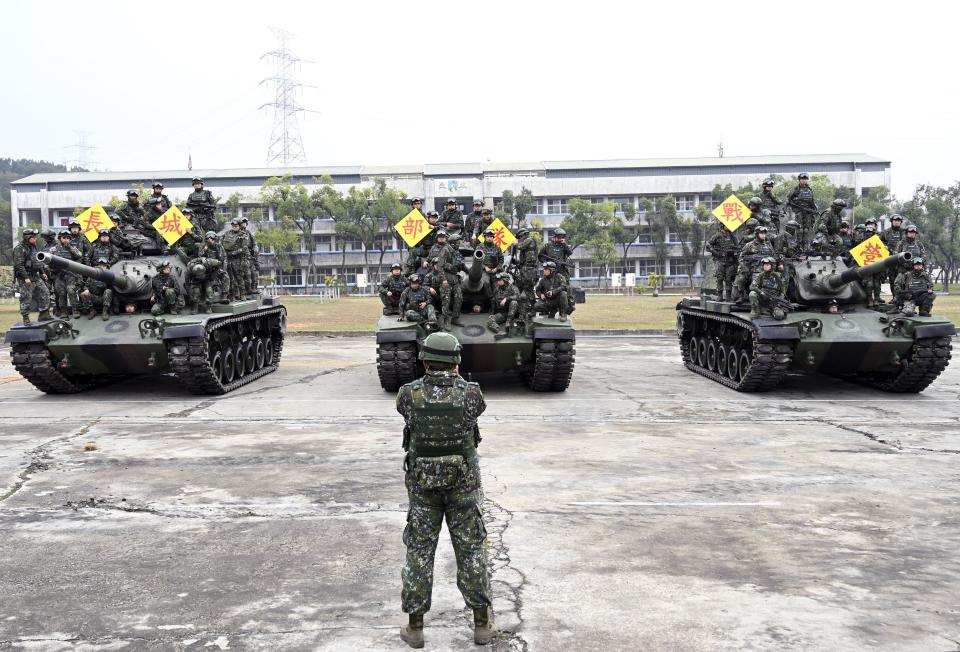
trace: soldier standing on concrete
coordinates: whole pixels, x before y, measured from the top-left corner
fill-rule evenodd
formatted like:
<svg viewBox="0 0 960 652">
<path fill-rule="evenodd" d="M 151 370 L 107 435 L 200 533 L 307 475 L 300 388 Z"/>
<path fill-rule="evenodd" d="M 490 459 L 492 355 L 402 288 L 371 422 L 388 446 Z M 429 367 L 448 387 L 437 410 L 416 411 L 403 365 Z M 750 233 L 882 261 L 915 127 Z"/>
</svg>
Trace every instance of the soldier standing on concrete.
<svg viewBox="0 0 960 652">
<path fill-rule="evenodd" d="M 425 376 L 400 388 L 396 402 L 397 410 L 405 419 L 403 447 L 407 453 L 404 464 L 409 509 L 403 539 L 407 549 L 406 560 L 401 575 L 402 585 L 401 600 L 403 612 L 408 613 L 408 623 L 400 632 L 401 639 L 411 647 L 420 648 L 424 645 L 423 616 L 431 608 L 434 556 L 444 518 L 451 536 L 457 562 L 457 584 L 468 607 L 474 611 L 474 643 L 485 646 L 493 637 L 490 580 L 484 550 L 486 532 L 481 513 L 482 490 L 477 450 L 480 440 L 477 420 L 487 406 L 477 383 L 470 383 L 459 376 L 460 346 L 456 338 L 447 333 L 433 333 L 424 340 L 419 356 L 425 368 Z"/>
<path fill-rule="evenodd" d="M 17 284 L 19 296 L 20 311 L 24 325 L 28 327 L 31 323 L 29 317 L 31 303 L 35 302 L 39 313 L 38 319 L 42 322 L 52 319 L 49 313 L 50 303 L 50 294 L 46 282 L 48 278 L 43 265 L 36 260 L 38 231 L 34 229 L 24 229 L 22 236 L 22 241 L 15 246 L 12 253 L 14 280 Z"/>
</svg>

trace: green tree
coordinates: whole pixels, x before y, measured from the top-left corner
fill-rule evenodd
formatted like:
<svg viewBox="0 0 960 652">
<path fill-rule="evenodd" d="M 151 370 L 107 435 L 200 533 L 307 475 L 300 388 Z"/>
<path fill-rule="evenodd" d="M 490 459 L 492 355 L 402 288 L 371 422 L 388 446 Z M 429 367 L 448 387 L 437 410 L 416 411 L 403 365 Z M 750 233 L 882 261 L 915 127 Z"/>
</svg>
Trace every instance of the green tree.
<svg viewBox="0 0 960 652">
<path fill-rule="evenodd" d="M 257 225 L 254 237 L 263 252 L 267 253 L 271 252 L 275 255 L 276 267 L 284 272 L 289 272 L 293 269 L 290 254 L 298 248 L 300 240 L 298 229 L 291 217 L 279 217 L 273 222 L 269 222 L 262 209 L 258 208 L 250 212 L 249 219 Z"/>
<path fill-rule="evenodd" d="M 518 225 L 524 223 L 526 216 L 536 208 L 537 200 L 529 189 L 522 187 L 520 194 L 516 195 L 513 200 L 513 213 L 517 221 L 512 223 Z"/>
<path fill-rule="evenodd" d="M 280 176 L 269 177 L 262 185 L 259 200 L 263 205 L 274 207 L 275 221 L 284 224 L 289 220 L 289 224 L 299 230 L 307 253 L 306 285 L 315 285 L 315 244 L 314 226 L 319 217 L 314 198 L 302 182 L 292 183 L 292 174 L 287 173 Z"/>
<path fill-rule="evenodd" d="M 365 246 L 365 257 L 367 250 L 374 250 L 379 252 L 377 274 L 383 276 L 383 259 L 387 250 L 388 246 L 392 244 L 392 229 L 394 224 L 408 212 L 405 202 L 405 193 L 389 187 L 383 179 L 377 179 L 371 191 L 368 201 L 368 208 L 359 235 Z"/>
<path fill-rule="evenodd" d="M 622 226 L 616 243 L 620 245 L 623 256 L 621 266 L 625 271 L 628 267 L 628 256 L 630 247 L 638 238 L 639 225 L 633 223 L 637 216 L 637 211 L 635 206 L 631 203 L 622 205 Z"/>
<path fill-rule="evenodd" d="M 594 264 L 599 264 L 602 270 L 601 276 L 606 279 L 609 266 L 617 261 L 616 239 L 621 236 L 624 227 L 621 218 L 616 215 L 616 204 L 609 202 L 595 204 L 579 198 L 573 198 L 569 204 L 570 215 L 563 219 L 561 225 L 568 233 L 571 243 L 575 242 L 584 245 Z"/>
<path fill-rule="evenodd" d="M 11 205 L 9 201 L 5 200 L 0 200 L 0 265 L 12 265 L 12 224 L 10 220 L 11 210 Z"/>
<path fill-rule="evenodd" d="M 667 241 L 669 228 L 661 209 L 661 201 L 654 202 L 648 199 L 642 199 L 640 203 L 641 209 L 644 213 L 646 222 L 649 229 L 654 256 L 655 266 L 661 285 L 664 277 L 666 260 L 669 252 L 669 245 Z"/>
<path fill-rule="evenodd" d="M 900 211 L 910 222 L 916 225 L 935 265 L 940 268 L 940 277 L 944 285 L 944 290 L 948 292 L 950 283 L 956 281 L 960 259 L 960 180 L 951 186 L 946 188 L 929 185 L 921 185 L 917 187 L 912 199 L 905 203 Z"/>
<path fill-rule="evenodd" d="M 871 188 L 868 193 L 853 210 L 853 218 L 854 224 L 863 222 L 868 218 L 872 217 L 877 219 L 889 213 L 893 200 L 888 189 L 883 186 Z"/>
<path fill-rule="evenodd" d="M 705 234 L 709 223 L 700 221 L 696 216 L 688 217 L 683 216 L 677 211 L 675 201 L 672 196 L 666 196 L 660 203 L 659 211 L 662 215 L 669 230 L 674 233 L 681 248 L 681 259 L 688 267 L 688 278 L 691 289 L 693 285 L 693 273 L 696 263 L 702 259 L 705 242 Z"/>
</svg>

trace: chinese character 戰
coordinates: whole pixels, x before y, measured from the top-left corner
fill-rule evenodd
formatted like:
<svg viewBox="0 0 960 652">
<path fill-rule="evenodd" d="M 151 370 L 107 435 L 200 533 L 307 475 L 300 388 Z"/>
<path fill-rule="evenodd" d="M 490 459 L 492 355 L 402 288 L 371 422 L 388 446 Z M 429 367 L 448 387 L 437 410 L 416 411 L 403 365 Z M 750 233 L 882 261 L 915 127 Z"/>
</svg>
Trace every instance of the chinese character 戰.
<svg viewBox="0 0 960 652">
<path fill-rule="evenodd" d="M 744 222 L 741 208 L 739 204 L 735 202 L 731 202 L 722 204 L 724 218 L 730 221 Z"/>
</svg>

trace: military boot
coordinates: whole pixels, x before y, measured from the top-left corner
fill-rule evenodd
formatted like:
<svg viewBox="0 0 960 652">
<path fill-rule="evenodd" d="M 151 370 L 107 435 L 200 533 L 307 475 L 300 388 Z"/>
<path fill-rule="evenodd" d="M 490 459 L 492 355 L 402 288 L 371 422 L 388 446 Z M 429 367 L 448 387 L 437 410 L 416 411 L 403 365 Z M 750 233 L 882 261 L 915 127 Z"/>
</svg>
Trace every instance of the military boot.
<svg viewBox="0 0 960 652">
<path fill-rule="evenodd" d="M 22 314 L 22 322 L 24 326 L 29 326 L 31 325 L 31 321 L 29 317 L 29 314 Z"/>
<path fill-rule="evenodd" d="M 460 319 L 460 315 L 458 314 L 452 318 L 450 324 L 455 325 L 462 327 L 465 325 Z"/>
<path fill-rule="evenodd" d="M 52 320 L 49 310 L 44 310 L 39 313 L 38 317 L 38 321 L 43 322 Z"/>
<path fill-rule="evenodd" d="M 418 615 L 410 614 L 408 624 L 400 629 L 400 638 L 412 648 L 424 648 L 423 621 L 423 615 Z"/>
<path fill-rule="evenodd" d="M 95 309 L 94 308 L 90 308 L 87 315 L 88 320 L 91 320 L 95 318 L 96 314 L 97 314 Z"/>
<path fill-rule="evenodd" d="M 493 625 L 493 619 L 491 610 L 488 606 L 483 608 L 474 609 L 474 640 L 476 645 L 486 645 L 490 643 L 494 634 Z"/>
</svg>

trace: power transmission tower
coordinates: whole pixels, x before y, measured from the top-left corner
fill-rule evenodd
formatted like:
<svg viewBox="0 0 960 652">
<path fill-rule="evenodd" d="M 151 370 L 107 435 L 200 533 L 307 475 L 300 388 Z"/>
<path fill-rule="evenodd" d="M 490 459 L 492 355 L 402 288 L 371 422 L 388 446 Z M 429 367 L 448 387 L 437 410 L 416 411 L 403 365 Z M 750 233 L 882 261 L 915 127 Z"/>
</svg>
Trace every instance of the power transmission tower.
<svg viewBox="0 0 960 652">
<path fill-rule="evenodd" d="M 296 162 L 306 165 L 306 159 L 296 114 L 305 110 L 298 102 L 296 96 L 299 89 L 303 86 L 294 75 L 302 60 L 291 52 L 286 43 L 296 36 L 284 29 L 270 28 L 279 41 L 279 48 L 262 55 L 261 59 L 270 57 L 275 63 L 275 75 L 260 82 L 274 85 L 275 100 L 260 107 L 274 107 L 274 119 L 267 157 L 267 166 L 278 164 L 286 166 Z"/>
<path fill-rule="evenodd" d="M 77 137 L 77 142 L 73 145 L 68 147 L 68 149 L 76 149 L 76 157 L 65 162 L 69 168 L 71 164 L 77 167 L 87 170 L 91 169 L 92 165 L 96 163 L 91 157 L 91 152 L 97 148 L 88 143 L 87 139 L 91 134 L 91 132 L 73 130 Z"/>
</svg>

